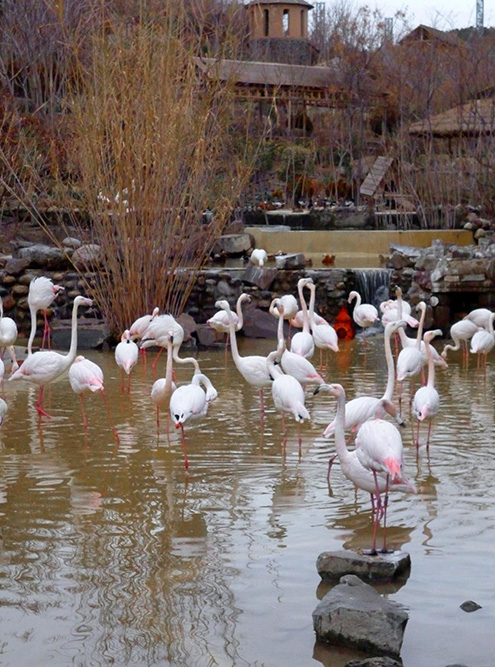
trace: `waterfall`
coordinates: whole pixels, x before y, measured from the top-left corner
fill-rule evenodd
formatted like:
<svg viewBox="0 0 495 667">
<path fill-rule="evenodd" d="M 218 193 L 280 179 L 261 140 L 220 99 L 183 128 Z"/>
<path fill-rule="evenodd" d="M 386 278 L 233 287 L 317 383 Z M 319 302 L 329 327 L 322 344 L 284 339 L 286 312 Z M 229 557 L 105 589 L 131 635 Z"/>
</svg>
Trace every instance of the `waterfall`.
<svg viewBox="0 0 495 667">
<path fill-rule="evenodd" d="M 390 278 L 392 273 L 392 269 L 355 269 L 355 289 L 360 293 L 363 303 L 369 303 L 375 306 L 381 315 L 379 308 L 381 302 L 386 301 L 390 296 Z M 375 332 L 375 324 L 371 329 Z M 371 334 L 370 330 L 368 333 Z"/>
</svg>

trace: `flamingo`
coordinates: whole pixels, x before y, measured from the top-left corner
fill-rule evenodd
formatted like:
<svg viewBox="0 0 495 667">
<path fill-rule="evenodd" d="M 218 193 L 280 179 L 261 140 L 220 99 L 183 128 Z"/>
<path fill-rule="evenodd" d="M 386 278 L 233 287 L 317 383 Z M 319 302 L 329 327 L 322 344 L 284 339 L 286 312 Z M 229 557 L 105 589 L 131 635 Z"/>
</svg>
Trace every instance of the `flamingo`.
<svg viewBox="0 0 495 667">
<path fill-rule="evenodd" d="M 69 368 L 69 382 L 75 394 L 79 396 L 83 420 L 83 426 L 86 431 L 88 427 L 84 402 L 84 394 L 87 392 L 100 392 L 115 436 L 118 442 L 119 438 L 112 419 L 104 388 L 104 377 L 103 372 L 99 365 L 79 354 Z"/>
<path fill-rule="evenodd" d="M 302 310 L 299 310 L 293 318 L 289 320 L 289 324 L 293 327 L 298 328 L 302 328 L 303 326 L 304 315 Z M 314 319 L 317 324 L 330 324 L 327 320 L 320 315 L 314 311 Z"/>
<path fill-rule="evenodd" d="M 426 445 L 427 451 L 429 451 L 429 443 L 433 418 L 438 412 L 440 400 L 438 392 L 434 386 L 435 374 L 435 368 L 431 351 L 430 341 L 436 336 L 442 335 L 442 331 L 439 329 L 425 332 L 424 337 L 428 359 L 428 377 L 427 384 L 419 388 L 415 393 L 412 405 L 412 412 L 418 421 L 416 437 L 416 448 L 419 449 L 419 432 L 421 421 L 428 420 L 428 431 Z"/>
<path fill-rule="evenodd" d="M 307 384 L 322 384 L 324 381 L 310 361 L 302 356 L 291 351 L 286 348 L 283 332 L 283 309 L 278 299 L 273 299 L 270 307 L 270 311 L 273 315 L 277 310 L 279 319 L 278 325 L 277 336 L 278 340 L 277 351 L 284 373 L 291 375 L 297 379 L 303 386 Z"/>
<path fill-rule="evenodd" d="M 17 361 L 14 347 L 18 333 L 17 327 L 15 321 L 9 317 L 4 317 L 3 312 L 3 302 L 0 297 L 0 348 L 2 351 L 1 358 L 3 358 L 6 349 L 8 348 L 12 363 L 11 373 L 14 373 L 19 367 Z"/>
<path fill-rule="evenodd" d="M 490 324 L 493 320 L 494 313 L 490 310 L 486 308 L 479 308 L 475 309 L 463 318 L 474 323 L 479 327 L 482 327 L 489 331 Z"/>
<path fill-rule="evenodd" d="M 309 316 L 311 331 L 316 345 L 320 350 L 320 368 L 322 365 L 322 349 L 329 349 L 335 352 L 339 352 L 338 339 L 337 333 L 334 328 L 328 323 L 320 324 L 316 321 L 314 314 L 314 310 L 316 294 L 316 287 L 313 282 L 307 284 L 311 294 L 309 308 Z"/>
<path fill-rule="evenodd" d="M 365 422 L 358 433 L 358 437 L 364 428 L 360 438 L 361 456 L 367 464 L 370 457 L 374 467 L 370 466 L 365 467 L 358 456 L 358 448 L 351 452 L 347 449 L 345 438 L 345 405 L 346 397 L 344 388 L 340 384 L 323 385 L 319 389 L 329 391 L 337 400 L 337 410 L 335 430 L 335 444 L 342 471 L 346 477 L 358 488 L 369 492 L 371 496 L 374 525 L 372 546 L 369 553 L 376 554 L 376 536 L 379 520 L 385 517 L 388 491 L 415 492 L 413 485 L 402 475 L 402 453 L 399 445 L 400 435 L 395 427 L 390 423 L 377 419 Z M 378 461 L 383 458 L 383 454 L 389 451 L 394 454 L 393 474 L 387 466 L 385 471 L 373 469 L 383 466 L 374 464 L 375 455 L 379 455 Z M 385 520 L 384 522 L 384 538 L 382 551 L 387 551 L 385 533 Z M 381 495 L 384 491 L 386 495 L 385 502 L 381 502 Z M 397 456 L 400 461 L 398 473 L 397 471 Z M 378 501 L 375 507 L 375 495 Z M 389 439 L 392 443 L 389 449 Z M 383 424 L 388 425 L 383 428 Z"/>
<path fill-rule="evenodd" d="M 354 290 L 349 293 L 348 299 L 348 303 L 351 303 L 356 298 L 356 303 L 353 310 L 352 315 L 354 321 L 359 327 L 364 328 L 372 326 L 375 322 L 379 320 L 378 311 L 372 304 L 368 304 L 362 303 L 362 299 L 360 293 Z"/>
<path fill-rule="evenodd" d="M 266 357 L 260 355 L 240 356 L 238 349 L 234 321 L 229 303 L 225 300 L 220 300 L 215 303 L 215 307 L 220 309 L 226 311 L 229 317 L 230 343 L 232 357 L 237 369 L 247 383 L 259 389 L 260 407 L 260 417 L 262 422 L 264 418 L 264 398 L 263 389 L 271 384 L 272 381 L 268 369 L 266 361 Z"/>
<path fill-rule="evenodd" d="M 426 310 L 426 306 L 425 302 L 421 302 L 417 306 L 421 313 L 416 339 L 407 337 L 402 327 L 399 331 L 399 337 L 403 346 L 397 358 L 397 380 L 399 384 L 399 392 L 398 401 L 400 408 L 402 401 L 402 383 L 407 378 L 413 378 L 423 371 L 423 356 L 421 350 L 422 335 Z"/>
<path fill-rule="evenodd" d="M 178 353 L 185 336 L 184 327 L 170 314 L 162 314 L 153 319 L 144 333 L 141 340 L 141 348 L 145 349 L 152 346 L 157 346 L 161 348 L 151 367 L 155 369 L 159 358 L 162 352 L 167 346 L 168 335 L 172 334 L 173 340 L 173 359 L 176 363 L 183 364 L 192 364 L 196 373 L 200 372 L 199 364 L 193 357 L 181 358 Z"/>
<path fill-rule="evenodd" d="M 160 378 L 155 381 L 151 390 L 151 399 L 156 407 L 156 416 L 157 430 L 159 427 L 160 420 L 159 422 L 160 409 L 169 407 L 171 394 L 175 391 L 176 386 L 172 379 L 173 339 L 172 334 L 169 334 L 167 341 L 167 361 L 165 378 Z"/>
<path fill-rule="evenodd" d="M 188 470 L 189 464 L 184 428 L 184 423 L 201 420 L 206 414 L 210 402 L 216 399 L 218 394 L 208 377 L 201 373 L 195 373 L 190 384 L 186 385 L 182 385 L 173 392 L 170 399 L 170 413 L 177 429 L 181 428 L 181 441 L 183 452 L 185 469 Z M 205 387 L 206 391 L 201 387 L 201 383 Z"/>
<path fill-rule="evenodd" d="M 4 394 L 4 381 L 5 367 L 4 363 L 2 359 L 0 359 L 0 385 L 2 389 L 2 394 Z"/>
<path fill-rule="evenodd" d="M 477 368 L 479 369 L 482 364 L 486 374 L 486 362 L 488 353 L 491 351 L 495 344 L 494 330 L 493 325 L 493 318 L 495 317 L 495 313 L 491 313 L 491 315 L 487 322 L 488 326 L 488 330 L 484 329 L 484 328 L 476 332 L 471 339 L 471 353 L 478 354 Z"/>
<path fill-rule="evenodd" d="M 130 339 L 130 332 L 127 328 L 121 336 L 121 340 L 115 348 L 115 360 L 121 371 L 121 391 L 124 391 L 124 371 L 128 376 L 128 381 L 127 390 L 130 394 L 131 382 L 130 373 L 135 365 L 137 364 L 139 355 L 139 349 L 136 343 Z"/>
<path fill-rule="evenodd" d="M 60 292 L 64 290 L 63 286 L 53 284 L 52 280 L 44 276 L 40 276 L 32 279 L 29 286 L 28 296 L 27 300 L 31 316 L 31 334 L 28 343 L 28 354 L 30 354 L 36 330 L 36 314 L 38 310 L 42 311 L 44 319 L 44 327 L 41 347 L 44 348 L 45 340 L 50 348 L 50 326 L 48 321 L 47 312 L 50 307 Z"/>
<path fill-rule="evenodd" d="M 130 338 L 135 341 L 136 339 L 140 340 L 148 327 L 150 323 L 159 313 L 159 308 L 155 307 L 151 314 L 147 314 L 138 318 L 134 321 L 129 329 Z"/>
<path fill-rule="evenodd" d="M 402 298 L 402 289 L 399 287 L 396 288 L 396 301 L 391 300 L 380 303 L 380 310 L 382 314 L 381 320 L 384 327 L 389 321 L 405 320 L 409 326 L 416 328 L 419 324 L 418 320 L 411 315 L 411 307 L 409 303 L 405 302 Z"/>
<path fill-rule="evenodd" d="M 375 417 L 378 411 L 382 413 L 386 411 L 395 418 L 397 422 L 400 426 L 404 426 L 403 418 L 397 412 L 392 402 L 395 382 L 395 375 L 394 362 L 390 343 L 391 337 L 399 327 L 405 326 L 405 321 L 399 321 L 388 323 L 385 329 L 384 340 L 385 354 L 387 366 L 387 383 L 384 393 L 381 398 L 373 396 L 359 396 L 347 402 L 345 408 L 345 430 L 352 429 L 355 433 L 359 429 L 364 422 Z M 330 438 L 334 432 L 336 424 L 335 418 L 326 428 L 323 434 L 324 438 Z M 319 393 L 317 389 L 314 393 Z"/>
<path fill-rule="evenodd" d="M 298 292 L 303 314 L 303 326 L 302 331 L 298 332 L 292 337 L 290 345 L 290 351 L 309 359 L 313 357 L 315 345 L 314 339 L 310 331 L 310 326 L 307 307 L 303 292 L 303 288 L 313 282 L 311 278 L 302 278 L 298 281 L 297 286 Z M 283 309 L 284 319 L 287 319 L 282 299 L 278 300 Z"/>
<path fill-rule="evenodd" d="M 261 248 L 254 248 L 250 256 L 250 260 L 253 264 L 263 268 L 264 264 L 267 262 L 268 258 L 267 252 Z"/>
<path fill-rule="evenodd" d="M 8 409 L 7 403 L 1 397 L 0 400 L 0 426 L 2 425 L 3 421 Z"/>
<path fill-rule="evenodd" d="M 24 380 L 39 385 L 39 390 L 36 408 L 40 417 L 42 416 L 51 417 L 42 409 L 42 402 L 44 387 L 58 378 L 69 369 L 77 354 L 77 315 L 79 306 L 83 305 L 88 307 L 92 305 L 92 300 L 82 296 L 77 296 L 73 303 L 70 347 L 67 356 L 54 351 L 49 351 L 43 350 L 33 353 L 26 358 L 18 370 L 10 376 L 9 381 Z"/>
<path fill-rule="evenodd" d="M 285 413 L 292 414 L 298 425 L 298 431 L 299 445 L 301 445 L 300 425 L 306 419 L 310 419 L 310 415 L 305 405 L 304 389 L 298 380 L 290 375 L 284 374 L 278 365 L 275 365 L 275 361 L 278 355 L 278 351 L 273 351 L 268 355 L 267 360 L 268 369 L 270 374 L 273 379 L 272 386 L 272 395 L 276 409 L 282 413 L 283 425 L 284 445 L 286 433 Z"/>
<path fill-rule="evenodd" d="M 446 344 L 443 349 L 441 355 L 443 359 L 447 359 L 448 350 L 457 351 L 462 347 L 463 353 L 463 358 L 467 361 L 469 353 L 469 347 L 468 342 L 480 328 L 476 323 L 466 319 L 462 319 L 451 326 L 450 331 L 450 337 L 454 340 L 454 345 L 450 344 Z"/>
<path fill-rule="evenodd" d="M 225 334 L 228 342 L 229 328 L 229 317 L 227 311 L 219 310 L 210 318 L 206 322 L 208 326 L 218 332 Z M 242 303 L 245 301 L 249 302 L 251 298 L 248 294 L 242 293 L 238 298 L 236 304 L 236 313 L 231 313 L 234 320 L 236 332 L 243 328 L 243 318 Z"/>
</svg>

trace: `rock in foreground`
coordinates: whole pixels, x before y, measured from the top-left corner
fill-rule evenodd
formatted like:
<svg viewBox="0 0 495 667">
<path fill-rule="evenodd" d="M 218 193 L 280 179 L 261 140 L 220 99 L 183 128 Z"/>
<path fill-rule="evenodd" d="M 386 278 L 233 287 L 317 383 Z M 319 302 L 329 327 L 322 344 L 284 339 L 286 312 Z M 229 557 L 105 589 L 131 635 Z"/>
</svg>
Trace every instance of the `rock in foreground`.
<svg viewBox="0 0 495 667">
<path fill-rule="evenodd" d="M 410 570 L 411 562 L 409 554 L 405 552 L 396 552 L 374 556 L 370 556 L 347 550 L 331 552 L 322 552 L 317 559 L 317 570 L 323 580 L 340 580 L 343 575 L 350 574 L 357 575 L 361 580 L 371 583 L 383 583 L 390 582 L 400 576 L 406 576 Z"/>
<path fill-rule="evenodd" d="M 313 613 L 313 624 L 317 640 L 354 648 L 375 655 L 399 656 L 408 619 L 408 615 L 401 604 L 388 600 L 379 595 L 372 587 L 352 574 L 341 578 L 340 583 L 324 596 Z"/>
</svg>

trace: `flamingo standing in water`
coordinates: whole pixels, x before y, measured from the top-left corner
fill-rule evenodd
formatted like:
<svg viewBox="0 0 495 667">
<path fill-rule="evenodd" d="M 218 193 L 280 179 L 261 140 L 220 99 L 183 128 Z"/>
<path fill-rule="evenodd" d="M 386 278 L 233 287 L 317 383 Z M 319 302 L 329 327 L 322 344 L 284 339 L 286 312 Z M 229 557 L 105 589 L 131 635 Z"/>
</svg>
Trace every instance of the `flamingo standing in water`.
<svg viewBox="0 0 495 667">
<path fill-rule="evenodd" d="M 443 359 L 447 359 L 447 354 L 449 350 L 456 351 L 462 347 L 462 353 L 464 361 L 467 361 L 469 356 L 469 341 L 480 328 L 476 323 L 466 319 L 462 319 L 451 326 L 450 331 L 450 336 L 454 342 L 454 345 L 450 344 L 446 344 L 443 349 L 441 355 Z"/>
<path fill-rule="evenodd" d="M 195 373 L 190 384 L 179 386 L 172 394 L 170 400 L 170 413 L 176 428 L 181 430 L 181 441 L 183 452 L 185 469 L 188 470 L 189 466 L 187 447 L 184 430 L 184 425 L 188 422 L 193 422 L 201 419 L 206 415 L 208 408 L 210 402 L 216 399 L 218 394 L 208 377 L 201 373 Z M 202 384 L 206 389 L 201 388 Z"/>
<path fill-rule="evenodd" d="M 373 521 L 374 523 L 372 545 L 369 553 L 376 554 L 376 540 L 379 521 L 384 518 L 384 535 L 382 551 L 387 553 L 386 536 L 386 511 L 389 491 L 416 492 L 413 486 L 402 474 L 402 443 L 399 432 L 390 422 L 375 419 L 364 423 L 358 433 L 359 445 L 363 451 L 358 456 L 358 448 L 351 452 L 347 448 L 345 438 L 345 391 L 340 384 L 329 385 L 325 384 L 318 389 L 330 392 L 337 400 L 337 410 L 335 430 L 335 445 L 343 474 L 358 488 L 369 492 L 371 496 Z M 384 457 L 391 459 L 388 466 L 384 461 Z M 385 493 L 385 499 L 381 499 L 381 493 Z"/>
<path fill-rule="evenodd" d="M 474 323 L 479 327 L 483 327 L 484 329 L 489 330 L 490 322 L 493 322 L 494 313 L 490 310 L 486 308 L 476 308 L 463 318 Z"/>
<path fill-rule="evenodd" d="M 208 326 L 218 332 L 226 334 L 226 346 L 228 345 L 229 329 L 229 316 L 227 312 L 223 310 L 219 310 L 210 318 L 206 322 Z M 246 301 L 248 302 L 252 299 L 248 294 L 242 293 L 238 298 L 236 304 L 236 313 L 231 312 L 235 325 L 236 332 L 242 329 L 243 325 L 243 318 L 242 303 Z"/>
<path fill-rule="evenodd" d="M 8 410 L 8 407 L 6 402 L 1 397 L 0 399 L 0 427 L 2 424 L 5 416 Z"/>
<path fill-rule="evenodd" d="M 0 342 L 1 358 L 3 359 L 5 349 L 9 349 L 9 353 L 12 362 L 11 373 L 14 373 L 19 367 L 17 361 L 14 347 L 18 333 L 17 327 L 15 321 L 9 317 L 4 317 L 3 312 L 3 302 L 0 297 Z"/>
<path fill-rule="evenodd" d="M 173 353 L 173 335 L 170 333 L 167 340 L 167 358 L 165 378 L 160 378 L 155 381 L 151 390 L 151 399 L 156 407 L 156 418 L 157 430 L 159 429 L 160 423 L 160 410 L 169 408 L 171 394 L 175 391 L 176 386 L 172 379 L 172 375 L 173 369 L 172 365 Z"/>
<path fill-rule="evenodd" d="M 215 303 L 215 307 L 220 309 L 226 311 L 229 317 L 230 343 L 232 357 L 237 369 L 247 383 L 259 389 L 260 407 L 260 420 L 264 421 L 264 399 L 263 388 L 270 386 L 272 381 L 267 366 L 266 357 L 260 355 L 240 356 L 238 349 L 234 321 L 229 303 L 225 300 L 220 300 Z"/>
<path fill-rule="evenodd" d="M 72 314 L 71 339 L 70 347 L 67 355 L 63 355 L 54 351 L 43 350 L 30 354 L 24 361 L 18 370 L 10 376 L 9 381 L 24 380 L 39 385 L 38 399 L 36 404 L 36 408 L 40 417 L 42 416 L 51 417 L 42 409 L 42 403 L 44 387 L 58 378 L 69 369 L 77 355 L 77 314 L 79 306 L 83 305 L 88 307 L 92 305 L 92 300 L 82 296 L 78 296 L 74 299 Z"/>
<path fill-rule="evenodd" d="M 320 350 L 320 370 L 322 366 L 322 349 L 331 350 L 335 352 L 339 352 L 338 339 L 336 331 L 331 325 L 326 322 L 325 324 L 319 324 L 316 319 L 314 310 L 315 306 L 316 291 L 316 287 L 312 281 L 307 285 L 311 293 L 309 308 L 309 316 L 311 331 L 316 345 Z"/>
<path fill-rule="evenodd" d="M 121 371 L 121 391 L 124 392 L 124 372 L 128 375 L 127 392 L 130 393 L 131 387 L 131 378 L 130 374 L 134 366 L 137 364 L 139 355 L 139 349 L 136 343 L 130 339 L 130 331 L 126 330 L 121 336 L 121 340 L 115 348 L 115 360 Z"/>
<path fill-rule="evenodd" d="M 100 392 L 104 403 L 111 426 L 117 441 L 119 441 L 119 437 L 113 421 L 108 403 L 106 397 L 104 387 L 104 377 L 103 372 L 99 365 L 79 354 L 69 368 L 69 382 L 75 394 L 79 396 L 83 421 L 83 426 L 86 431 L 88 427 L 84 401 L 84 396 L 86 392 Z"/>
<path fill-rule="evenodd" d="M 301 438 L 300 425 L 306 419 L 310 419 L 310 415 L 305 405 L 305 400 L 304 389 L 298 380 L 290 375 L 284 374 L 278 365 L 275 365 L 275 361 L 278 355 L 278 351 L 272 351 L 267 358 L 268 370 L 273 379 L 272 386 L 272 395 L 276 409 L 282 413 L 283 429 L 283 443 L 285 446 L 286 440 L 286 434 L 285 413 L 292 414 L 298 425 L 298 434 L 299 446 L 301 446 Z"/>
<path fill-rule="evenodd" d="M 138 318 L 134 321 L 129 329 L 130 336 L 131 340 L 136 341 L 140 341 L 145 332 L 149 325 L 153 320 L 159 313 L 159 307 L 155 307 L 151 314 L 147 314 L 142 316 Z M 144 361 L 146 362 L 146 348 L 140 348 L 140 352 L 142 353 Z"/>
<path fill-rule="evenodd" d="M 303 386 L 307 384 L 322 384 L 324 381 L 311 362 L 306 358 L 287 349 L 283 332 L 283 325 L 284 317 L 283 308 L 278 299 L 273 299 L 270 306 L 270 311 L 272 315 L 278 313 L 279 320 L 277 334 L 278 341 L 277 348 L 278 358 L 280 361 L 284 373 L 291 375 L 299 381 Z"/>
<path fill-rule="evenodd" d="M 290 347 L 290 351 L 300 355 L 310 360 L 314 354 L 315 342 L 310 330 L 310 325 L 306 302 L 304 297 L 303 288 L 313 282 L 311 278 L 301 278 L 298 282 L 297 287 L 303 314 L 303 324 L 302 331 L 295 333 L 291 340 Z M 287 320 L 282 298 L 278 300 L 283 310 L 283 318 Z"/>
<path fill-rule="evenodd" d="M 28 355 L 31 351 L 33 342 L 35 335 L 37 322 L 36 321 L 36 314 L 39 309 L 43 313 L 44 321 L 44 327 L 41 347 L 44 349 L 45 341 L 50 348 L 50 335 L 51 331 L 47 315 L 48 310 L 60 292 L 64 290 L 63 286 L 53 284 L 52 280 L 44 276 L 40 276 L 32 279 L 29 286 L 28 299 L 27 299 L 31 317 L 31 334 L 28 343 Z"/>
<path fill-rule="evenodd" d="M 424 337 L 428 359 L 428 377 L 427 384 L 419 388 L 415 393 L 412 405 L 412 412 L 418 421 L 415 441 L 417 450 L 419 449 L 419 432 L 421 422 L 428 420 L 428 431 L 426 445 L 427 451 L 429 451 L 429 443 L 433 418 L 438 412 L 440 400 L 438 392 L 434 386 L 435 376 L 435 367 L 431 350 L 430 342 L 435 336 L 442 335 L 442 331 L 438 329 L 424 333 Z"/>
<path fill-rule="evenodd" d="M 495 342 L 493 323 L 493 318 L 495 317 L 495 313 L 491 313 L 491 315 L 488 319 L 487 323 L 488 325 L 488 329 L 482 329 L 478 331 L 472 336 L 471 343 L 471 353 L 478 355 L 477 368 L 479 371 L 482 365 L 486 376 L 486 362 L 488 353 L 493 349 Z"/>
<path fill-rule="evenodd" d="M 348 299 L 348 303 L 351 303 L 355 298 L 356 302 L 352 314 L 354 322 L 360 327 L 364 329 L 369 327 L 379 320 L 378 311 L 372 304 L 362 303 L 362 299 L 360 293 L 354 290 L 349 293 Z"/>
<path fill-rule="evenodd" d="M 152 346 L 158 346 L 160 350 L 152 364 L 152 369 L 155 369 L 160 356 L 163 350 L 167 348 L 168 335 L 172 334 L 173 340 L 173 359 L 176 363 L 183 364 L 192 364 L 196 373 L 200 372 L 199 364 L 194 357 L 181 358 L 178 353 L 185 336 L 185 331 L 181 324 L 170 314 L 163 314 L 154 318 L 144 333 L 141 340 L 141 348 L 145 349 Z"/>
</svg>

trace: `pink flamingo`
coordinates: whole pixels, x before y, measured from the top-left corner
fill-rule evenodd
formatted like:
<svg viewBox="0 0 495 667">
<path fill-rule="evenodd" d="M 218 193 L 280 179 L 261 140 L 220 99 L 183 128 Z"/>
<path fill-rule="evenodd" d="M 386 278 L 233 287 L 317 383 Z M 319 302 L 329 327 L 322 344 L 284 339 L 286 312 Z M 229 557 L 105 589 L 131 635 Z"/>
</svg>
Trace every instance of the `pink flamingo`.
<svg viewBox="0 0 495 667">
<path fill-rule="evenodd" d="M 495 342 L 493 323 L 493 318 L 495 317 L 495 313 L 491 313 L 491 316 L 488 320 L 488 329 L 481 329 L 474 334 L 471 340 L 471 353 L 478 355 L 477 366 L 478 370 L 483 367 L 486 376 L 486 362 L 488 353 L 493 349 Z"/>
<path fill-rule="evenodd" d="M 402 474 L 402 442 L 399 432 L 391 423 L 378 419 L 365 422 L 358 432 L 359 445 L 352 453 L 347 449 L 344 430 L 345 416 L 345 391 L 340 384 L 325 385 L 319 389 L 329 391 L 337 400 L 337 411 L 335 433 L 335 444 L 342 471 L 347 478 L 357 487 L 370 493 L 371 497 L 373 522 L 374 522 L 372 544 L 369 554 L 376 554 L 376 540 L 379 521 L 384 518 L 384 533 L 382 552 L 387 552 L 386 537 L 386 512 L 389 491 L 416 492 L 413 486 Z M 385 499 L 381 499 L 381 493 L 385 493 Z"/>
<path fill-rule="evenodd" d="M 354 322 L 361 328 L 366 328 L 371 326 L 379 320 L 378 311 L 374 305 L 370 304 L 362 303 L 362 299 L 360 293 L 354 290 L 349 293 L 348 299 L 348 303 L 351 303 L 355 298 L 356 302 L 352 314 Z"/>
<path fill-rule="evenodd" d="M 20 367 L 9 379 L 9 381 L 24 380 L 39 385 L 39 390 L 36 408 L 40 417 L 42 416 L 51 417 L 42 409 L 42 403 L 44 387 L 58 378 L 69 369 L 77 354 L 77 314 L 79 306 L 83 305 L 88 307 L 92 305 L 92 300 L 82 296 L 79 296 L 74 299 L 72 314 L 71 339 L 70 347 L 67 355 L 63 355 L 54 351 L 42 350 L 28 355 Z"/>
<path fill-rule="evenodd" d="M 438 329 L 429 331 L 424 334 L 424 338 L 428 360 L 428 377 L 427 384 L 419 388 L 415 393 L 412 405 L 412 412 L 418 421 L 416 437 L 416 448 L 419 449 L 419 431 L 421 422 L 427 420 L 428 422 L 428 431 L 426 445 L 427 451 L 429 451 L 429 443 L 433 418 L 438 412 L 440 400 L 438 392 L 434 386 L 435 374 L 435 367 L 431 350 L 430 342 L 435 336 L 442 335 L 442 331 Z"/>
<path fill-rule="evenodd" d="M 320 370 L 322 367 L 322 350 L 331 350 L 335 352 L 339 352 L 338 339 L 337 333 L 334 328 L 328 323 L 320 324 L 316 321 L 314 312 L 316 293 L 316 286 L 312 282 L 307 285 L 311 293 L 309 308 L 309 316 L 311 331 L 315 344 L 320 350 Z"/>
<path fill-rule="evenodd" d="M 315 342 L 310 330 L 310 325 L 307 306 L 304 296 L 303 288 L 313 282 L 311 278 L 301 278 L 298 282 L 297 287 L 303 314 L 303 326 L 302 331 L 295 333 L 290 342 L 290 351 L 300 355 L 308 359 L 312 359 L 314 352 Z M 284 319 L 287 319 L 282 299 L 278 299 L 283 309 Z"/>
<path fill-rule="evenodd" d="M 14 347 L 18 333 L 17 327 L 15 321 L 9 317 L 4 317 L 3 312 L 3 302 L 0 297 L 0 349 L 2 350 L 1 359 L 4 357 L 5 349 L 9 349 L 9 353 L 12 362 L 11 373 L 14 373 L 19 367 L 17 361 Z"/>
<path fill-rule="evenodd" d="M 175 383 L 172 380 L 173 367 L 172 363 L 173 355 L 173 335 L 170 333 L 167 340 L 167 358 L 165 378 L 160 378 L 155 381 L 151 390 L 151 399 L 156 407 L 156 416 L 157 430 L 159 429 L 160 423 L 160 409 L 169 409 L 170 398 L 176 387 Z"/>
<path fill-rule="evenodd" d="M 40 276 L 32 279 L 29 286 L 29 291 L 27 300 L 31 316 L 31 332 L 28 343 L 28 355 L 31 351 L 36 329 L 36 314 L 38 310 L 42 311 L 44 319 L 44 327 L 41 348 L 43 349 L 46 341 L 49 348 L 50 346 L 50 335 L 51 331 L 47 315 L 48 310 L 60 292 L 64 290 L 63 286 L 53 284 L 52 280 L 44 276 Z"/>
<path fill-rule="evenodd" d="M 447 359 L 447 354 L 449 350 L 456 351 L 462 347 L 462 353 L 464 361 L 468 362 L 469 352 L 469 341 L 480 328 L 476 323 L 466 319 L 462 319 L 451 326 L 450 331 L 450 337 L 454 340 L 454 345 L 450 344 L 446 344 L 443 349 L 441 355 L 443 359 Z"/>
<path fill-rule="evenodd" d="M 300 425 L 305 420 L 310 420 L 310 415 L 305 405 L 305 400 L 304 389 L 298 380 L 290 375 L 284 374 L 278 365 L 275 365 L 275 361 L 278 355 L 278 351 L 272 351 L 267 358 L 268 370 L 273 379 L 272 386 L 272 395 L 276 409 L 282 413 L 284 444 L 286 443 L 286 434 L 285 413 L 292 414 L 298 425 L 298 434 L 299 446 L 301 446 L 301 438 Z"/>
<path fill-rule="evenodd" d="M 121 340 L 115 348 L 115 359 L 117 364 L 121 370 L 121 391 L 124 391 L 124 372 L 128 375 L 127 392 L 130 393 L 131 387 L 131 379 L 130 374 L 133 368 L 138 363 L 139 349 L 136 343 L 131 340 L 129 330 L 127 330 L 121 335 Z"/>
<path fill-rule="evenodd" d="M 84 401 L 84 394 L 87 392 L 100 392 L 103 400 L 112 429 L 117 441 L 119 441 L 118 434 L 113 421 L 104 388 L 104 377 L 102 369 L 97 364 L 81 355 L 78 355 L 70 367 L 69 372 L 69 382 L 75 394 L 79 396 L 83 420 L 83 426 L 86 431 L 88 427 Z"/>
<path fill-rule="evenodd" d="M 181 430 L 181 440 L 183 452 L 185 469 L 188 470 L 189 466 L 187 447 L 184 430 L 184 424 L 200 420 L 206 415 L 208 409 L 209 403 L 216 399 L 218 394 L 208 377 L 201 373 L 195 373 L 190 384 L 179 386 L 172 394 L 170 400 L 170 413 L 176 428 Z M 206 388 L 202 388 L 201 383 Z"/>
</svg>

